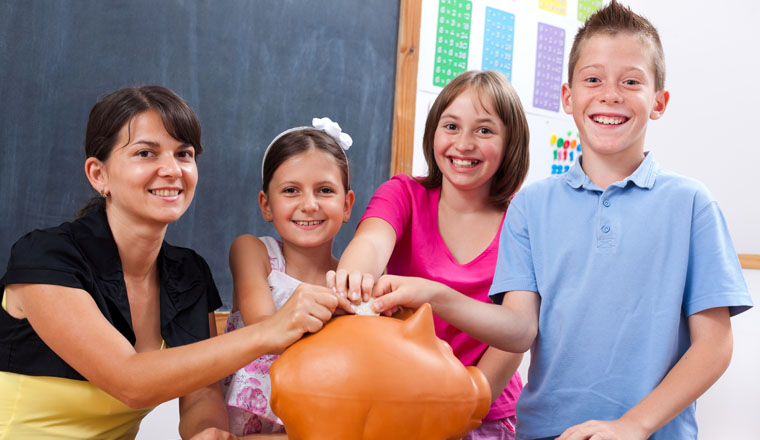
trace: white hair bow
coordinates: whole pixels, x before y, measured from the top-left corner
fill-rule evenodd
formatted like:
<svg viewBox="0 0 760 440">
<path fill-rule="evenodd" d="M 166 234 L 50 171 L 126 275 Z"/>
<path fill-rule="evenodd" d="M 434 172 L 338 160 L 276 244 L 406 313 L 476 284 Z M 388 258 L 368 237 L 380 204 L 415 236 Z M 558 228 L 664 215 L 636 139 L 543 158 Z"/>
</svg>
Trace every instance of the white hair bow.
<svg viewBox="0 0 760 440">
<path fill-rule="evenodd" d="M 351 136 L 341 130 L 340 125 L 327 117 L 322 118 L 313 118 L 312 123 L 313 127 L 323 131 L 334 139 L 341 147 L 345 151 L 349 149 L 352 145 L 352 140 Z"/>
</svg>

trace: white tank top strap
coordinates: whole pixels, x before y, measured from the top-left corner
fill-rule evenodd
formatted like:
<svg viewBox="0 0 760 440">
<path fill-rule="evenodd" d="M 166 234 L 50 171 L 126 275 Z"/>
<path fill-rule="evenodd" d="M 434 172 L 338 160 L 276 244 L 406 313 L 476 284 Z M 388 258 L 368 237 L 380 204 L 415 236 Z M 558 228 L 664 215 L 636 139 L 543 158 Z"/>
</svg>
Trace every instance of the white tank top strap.
<svg viewBox="0 0 760 440">
<path fill-rule="evenodd" d="M 268 236 L 260 237 L 260 239 L 265 245 L 267 249 L 272 269 L 268 277 L 268 281 L 271 293 L 276 310 L 279 310 L 286 302 L 301 282 L 285 273 L 286 264 L 279 241 L 272 237 Z"/>
<path fill-rule="evenodd" d="M 265 244 L 269 256 L 270 264 L 272 270 L 276 270 L 285 273 L 285 261 L 279 241 L 274 238 L 270 236 L 264 236 L 258 238 Z"/>
</svg>

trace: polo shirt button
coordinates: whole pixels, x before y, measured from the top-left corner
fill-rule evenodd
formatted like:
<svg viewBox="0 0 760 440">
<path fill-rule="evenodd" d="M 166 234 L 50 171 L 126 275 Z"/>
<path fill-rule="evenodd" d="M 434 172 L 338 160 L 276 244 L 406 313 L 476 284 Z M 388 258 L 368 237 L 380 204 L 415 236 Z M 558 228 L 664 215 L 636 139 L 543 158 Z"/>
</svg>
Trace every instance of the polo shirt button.
<svg viewBox="0 0 760 440">
<path fill-rule="evenodd" d="M 606 199 L 603 202 L 603 206 L 608 207 L 611 205 L 610 201 Z"/>
<path fill-rule="evenodd" d="M 606 225 L 605 225 L 601 227 L 601 231 L 606 234 L 607 233 L 610 231 L 610 227 Z"/>
</svg>

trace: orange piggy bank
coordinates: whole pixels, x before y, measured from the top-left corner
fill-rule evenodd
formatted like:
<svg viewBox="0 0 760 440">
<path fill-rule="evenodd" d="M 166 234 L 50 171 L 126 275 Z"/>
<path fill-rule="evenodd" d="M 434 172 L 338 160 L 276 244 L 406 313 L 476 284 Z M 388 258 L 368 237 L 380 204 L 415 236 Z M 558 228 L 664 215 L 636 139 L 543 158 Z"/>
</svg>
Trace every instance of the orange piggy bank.
<svg viewBox="0 0 760 440">
<path fill-rule="evenodd" d="M 484 374 L 475 367 L 465 367 L 454 355 L 449 345 L 435 336 L 431 307 L 426 303 L 406 320 L 373 316 L 339 316 L 328 322 L 321 331 L 306 337 L 289 347 L 270 368 L 272 388 L 271 406 L 286 427 L 289 439 L 302 440 L 340 439 L 344 440 L 433 439 L 457 439 L 478 426 L 488 412 L 490 404 L 490 389 Z"/>
</svg>

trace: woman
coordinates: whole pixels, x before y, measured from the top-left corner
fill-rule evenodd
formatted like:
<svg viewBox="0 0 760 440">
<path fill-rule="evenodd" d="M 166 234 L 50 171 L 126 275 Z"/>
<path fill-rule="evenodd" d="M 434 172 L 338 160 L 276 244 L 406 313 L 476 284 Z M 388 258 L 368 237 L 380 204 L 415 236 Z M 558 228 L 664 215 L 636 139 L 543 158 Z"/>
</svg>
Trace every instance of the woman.
<svg viewBox="0 0 760 440">
<path fill-rule="evenodd" d="M 340 300 L 324 287 L 303 285 L 279 312 L 262 322 L 207 341 L 216 334 L 213 310 L 222 305 L 206 262 L 192 250 L 171 246 L 163 240 L 168 224 L 179 219 L 191 203 L 198 178 L 195 156 L 202 152 L 200 124 L 195 114 L 180 97 L 160 85 L 120 89 L 102 98 L 93 108 L 87 125 L 85 174 L 100 197 L 88 204 L 80 218 L 52 229 L 31 231 L 13 246 L 6 273 L 0 281 L 3 302 L 0 311 L 0 438 L 135 438 L 141 418 L 157 404 L 180 397 L 180 433 L 183 438 L 235 438 L 226 433 L 227 418 L 218 381 L 264 353 L 278 353 L 308 331 L 317 331 L 331 315 Z"/>
</svg>

